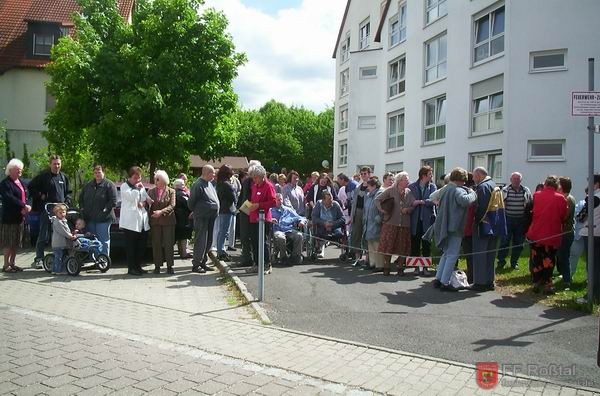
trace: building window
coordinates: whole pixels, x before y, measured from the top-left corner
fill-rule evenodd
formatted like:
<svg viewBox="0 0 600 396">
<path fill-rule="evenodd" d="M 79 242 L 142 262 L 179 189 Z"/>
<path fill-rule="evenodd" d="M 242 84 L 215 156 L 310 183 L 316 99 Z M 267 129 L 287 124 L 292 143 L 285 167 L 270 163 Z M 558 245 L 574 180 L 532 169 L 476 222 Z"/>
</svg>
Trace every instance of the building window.
<svg viewBox="0 0 600 396">
<path fill-rule="evenodd" d="M 440 180 L 441 176 L 445 175 L 445 157 L 435 158 L 425 159 L 421 161 L 421 166 L 430 166 L 433 170 L 433 182 L 439 187 L 443 186 L 443 180 Z"/>
<path fill-rule="evenodd" d="M 471 131 L 473 136 L 488 133 L 501 132 L 503 129 L 503 75 L 498 75 L 472 85 L 472 111 L 471 115 L 472 119 L 472 126 Z"/>
<path fill-rule="evenodd" d="M 363 67 L 359 69 L 359 78 L 362 79 L 369 79 L 376 78 L 377 76 L 377 67 L 375 66 L 372 66 L 368 67 Z"/>
<path fill-rule="evenodd" d="M 400 43 L 400 24 L 398 15 L 396 13 L 389 21 L 389 44 L 390 48 Z"/>
<path fill-rule="evenodd" d="M 425 73 L 425 82 L 428 83 L 442 78 L 446 76 L 447 60 L 447 35 L 446 33 L 433 39 L 425 43 L 425 54 L 426 58 Z"/>
<path fill-rule="evenodd" d="M 390 172 L 395 174 L 403 171 L 404 169 L 403 162 L 400 162 L 396 163 L 386 164 L 385 167 L 386 172 Z"/>
<path fill-rule="evenodd" d="M 339 131 L 343 131 L 348 129 L 348 105 L 343 105 L 345 106 L 340 107 L 339 119 Z"/>
<path fill-rule="evenodd" d="M 349 69 L 346 69 L 340 73 L 340 96 L 343 96 L 349 93 Z"/>
<path fill-rule="evenodd" d="M 350 34 L 347 34 L 345 38 L 342 42 L 340 48 L 340 62 L 343 63 L 349 59 L 350 38 Z"/>
<path fill-rule="evenodd" d="M 399 6 L 399 10 L 398 14 L 394 15 L 389 21 L 389 36 L 390 47 L 393 47 L 401 42 L 406 41 L 406 26 L 407 22 L 406 9 L 406 3 L 404 3 Z"/>
<path fill-rule="evenodd" d="M 405 83 L 406 63 L 406 59 L 404 56 L 400 58 L 393 61 L 389 65 L 389 83 L 388 98 L 392 98 L 405 92 Z"/>
<path fill-rule="evenodd" d="M 376 116 L 359 116 L 358 119 L 358 129 L 375 129 L 376 127 Z"/>
<path fill-rule="evenodd" d="M 480 98 L 474 99 L 473 118 L 473 134 L 489 133 L 490 132 L 501 131 L 503 127 L 503 92 L 499 92 L 494 94 Z"/>
<path fill-rule="evenodd" d="M 530 72 L 562 71 L 567 70 L 566 63 L 567 49 L 562 49 L 558 50 L 533 52 L 530 53 Z"/>
<path fill-rule="evenodd" d="M 36 55 L 49 56 L 51 53 L 51 49 L 54 43 L 54 35 L 33 34 L 34 45 L 33 54 Z"/>
<path fill-rule="evenodd" d="M 504 35 L 505 13 L 505 7 L 502 6 L 481 17 L 474 22 L 474 63 L 477 63 L 489 57 L 502 53 L 504 50 Z"/>
<path fill-rule="evenodd" d="M 424 142 L 427 143 L 437 142 L 445 139 L 446 121 L 446 96 L 444 96 L 433 98 L 424 102 L 425 121 L 424 124 Z"/>
<path fill-rule="evenodd" d="M 438 19 L 446 15 L 447 13 L 447 7 L 446 0 L 426 0 L 425 5 L 426 3 L 426 24 L 429 24 Z"/>
<path fill-rule="evenodd" d="M 71 30 L 70 27 L 64 26 L 62 26 L 60 27 L 61 37 L 64 37 L 69 35 Z"/>
<path fill-rule="evenodd" d="M 484 167 L 488 171 L 488 175 L 497 183 L 503 183 L 502 168 L 502 154 L 501 150 L 495 150 L 497 151 L 474 153 L 470 153 L 470 169 L 474 169 L 477 167 Z"/>
<path fill-rule="evenodd" d="M 405 121 L 405 117 L 404 110 L 400 110 L 400 111 L 388 114 L 388 128 L 387 149 L 392 150 L 404 147 L 404 139 Z"/>
<path fill-rule="evenodd" d="M 361 50 L 365 49 L 369 46 L 370 28 L 370 23 L 368 18 L 360 24 L 359 29 L 359 49 Z"/>
<path fill-rule="evenodd" d="M 565 161 L 565 139 L 560 139 L 556 140 L 528 140 L 528 161 Z"/>
<path fill-rule="evenodd" d="M 344 140 L 339 142 L 338 159 L 338 166 L 341 167 L 347 166 L 348 154 L 347 140 Z"/>
</svg>

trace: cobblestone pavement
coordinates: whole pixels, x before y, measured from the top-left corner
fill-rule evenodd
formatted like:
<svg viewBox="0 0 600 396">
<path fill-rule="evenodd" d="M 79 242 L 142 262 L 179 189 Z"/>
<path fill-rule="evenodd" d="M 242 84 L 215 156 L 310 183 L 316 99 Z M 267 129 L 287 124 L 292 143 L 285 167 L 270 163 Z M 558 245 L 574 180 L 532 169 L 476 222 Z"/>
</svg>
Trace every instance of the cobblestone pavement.
<svg viewBox="0 0 600 396">
<path fill-rule="evenodd" d="M 593 394 L 588 390 L 532 379 L 500 376 L 500 384 L 490 392 L 480 389 L 476 383 L 476 370 L 469 366 L 370 346 L 290 331 L 260 324 L 246 307 L 235 306 L 224 287 L 218 285 L 216 274 L 190 274 L 188 262 L 179 261 L 175 276 L 147 275 L 140 278 L 128 277 L 122 268 L 112 269 L 105 274 L 90 272 L 75 278 L 64 276 L 53 277 L 38 270 L 27 270 L 21 274 L 0 274 L 0 326 L 3 337 L 0 343 L 0 394 L 162 394 L 183 393 L 194 394 L 361 394 L 378 393 L 401 394 Z M 18 265 L 25 266 L 29 258 L 21 256 Z"/>
</svg>

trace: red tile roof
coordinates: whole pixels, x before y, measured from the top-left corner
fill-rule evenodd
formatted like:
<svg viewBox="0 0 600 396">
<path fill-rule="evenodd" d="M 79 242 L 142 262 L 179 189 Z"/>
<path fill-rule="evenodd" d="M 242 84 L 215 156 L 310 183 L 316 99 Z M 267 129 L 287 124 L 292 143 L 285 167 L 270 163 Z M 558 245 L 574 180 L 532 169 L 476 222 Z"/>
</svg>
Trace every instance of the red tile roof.
<svg viewBox="0 0 600 396">
<path fill-rule="evenodd" d="M 50 59 L 31 59 L 25 57 L 27 45 L 26 36 L 28 21 L 53 22 L 65 26 L 72 26 L 71 15 L 79 10 L 76 0 L 0 0 L 0 75 L 10 69 L 19 67 L 32 68 L 42 68 L 48 63 Z M 133 7 L 134 0 L 118 0 L 120 13 L 126 20 L 130 17 Z"/>
<path fill-rule="evenodd" d="M 226 164 L 230 166 L 234 170 L 242 170 L 248 168 L 248 161 L 246 157 L 242 157 L 226 156 L 218 160 L 212 161 L 207 161 L 202 159 L 196 155 L 190 155 L 190 167 L 195 175 L 200 175 L 202 167 L 207 164 L 211 165 L 216 169 L 220 168 L 221 166 Z"/>
</svg>

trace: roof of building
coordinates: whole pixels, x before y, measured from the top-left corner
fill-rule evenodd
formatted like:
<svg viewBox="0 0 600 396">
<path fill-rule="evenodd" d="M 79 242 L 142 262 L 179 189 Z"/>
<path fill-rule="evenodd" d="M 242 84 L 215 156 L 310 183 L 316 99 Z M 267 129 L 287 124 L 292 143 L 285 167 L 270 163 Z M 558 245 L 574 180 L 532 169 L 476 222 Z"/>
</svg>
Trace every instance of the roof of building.
<svg viewBox="0 0 600 396">
<path fill-rule="evenodd" d="M 348 0 L 346 6 L 342 20 L 340 26 L 332 57 L 332 58 L 336 59 L 337 50 L 339 45 L 343 30 L 344 25 L 348 14 L 351 1 L 352 0 Z"/>
<path fill-rule="evenodd" d="M 51 61 L 45 58 L 30 58 L 26 57 L 28 22 L 39 22 L 54 23 L 64 26 L 72 27 L 73 23 L 70 18 L 73 13 L 79 11 L 80 7 L 75 0 L 1 0 L 0 5 L 0 74 L 12 68 L 42 68 Z M 134 0 L 117 0 L 120 14 L 124 19 L 129 19 L 133 8 Z"/>
<path fill-rule="evenodd" d="M 203 166 L 208 164 L 213 166 L 216 169 L 224 165 L 229 165 L 233 170 L 248 169 L 248 161 L 246 157 L 225 156 L 218 160 L 212 161 L 202 160 L 199 156 L 195 155 L 190 155 L 191 168 L 202 168 Z"/>
</svg>

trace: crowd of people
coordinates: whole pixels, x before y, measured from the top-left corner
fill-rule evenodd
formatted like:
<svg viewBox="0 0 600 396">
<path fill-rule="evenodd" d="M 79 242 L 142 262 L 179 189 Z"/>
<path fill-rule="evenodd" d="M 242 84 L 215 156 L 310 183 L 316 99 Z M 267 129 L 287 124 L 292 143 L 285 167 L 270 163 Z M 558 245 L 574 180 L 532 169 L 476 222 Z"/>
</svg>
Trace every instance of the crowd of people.
<svg viewBox="0 0 600 396">
<path fill-rule="evenodd" d="M 307 237 L 345 244 L 354 265 L 389 276 L 394 266 L 399 276 L 405 275 L 407 257 L 431 257 L 433 242 L 440 254 L 433 286 L 445 291 L 457 291 L 451 280 L 462 250 L 467 266 L 466 274 L 470 289 L 482 292 L 494 289 L 495 273 L 509 264 L 515 270 L 525 244 L 530 248 L 529 268 L 535 292 L 552 293 L 555 268 L 568 288 L 580 257 L 586 250 L 587 243 L 595 243 L 595 264 L 600 254 L 600 226 L 589 236 L 586 224 L 590 215 L 600 224 L 600 174 L 594 177 L 594 208 L 590 211 L 584 198 L 577 202 L 571 194 L 571 179 L 549 175 L 533 192 L 522 184 L 522 174 L 513 171 L 508 184 L 500 188 L 481 166 L 471 172 L 458 167 L 446 175 L 443 185 L 435 185 L 431 167 L 423 166 L 412 183 L 407 172 L 385 173 L 380 180 L 367 166 L 351 177 L 342 173 L 334 177 L 327 173 L 312 172 L 302 185 L 300 175 L 294 170 L 268 174 L 259 161 L 250 161 L 248 169 L 236 172 L 226 164 L 216 170 L 210 165 L 203 166 L 201 175 L 189 188 L 185 174 L 179 174 L 171 184 L 168 174 L 161 170 L 155 172 L 150 186 L 142 184 L 143 170 L 135 166 L 128 169 L 126 181 L 120 186 L 119 228 L 124 232 L 128 274 L 138 276 L 148 271 L 142 267 L 149 234 L 155 273 L 160 273 L 164 263 L 168 274 L 174 274 L 175 245 L 181 258 L 192 258 L 192 272 L 212 271 L 207 255 L 213 249 L 219 260 L 230 261 L 229 252 L 235 250 L 237 223 L 241 248 L 241 266 L 247 266 L 250 273 L 258 271 L 260 211 L 265 213 L 265 232 L 273 241 L 271 251 L 265 238 L 264 257 L 266 271 L 270 273 L 272 260 L 287 264 L 302 263 L 302 246 Z M 4 251 L 3 272 L 17 272 L 23 270 L 15 264 L 16 251 L 21 247 L 25 220 L 31 211 L 41 214 L 34 266 L 40 267 L 52 227 L 52 247 L 55 254 L 53 273 L 63 273 L 62 252 L 76 236 L 65 220 L 67 208 L 74 205 L 68 177 L 61 170 L 61 158 L 53 154 L 49 161 L 49 168 L 33 178 L 26 187 L 22 179 L 23 163 L 15 158 L 6 165 L 6 177 L 0 184 L 2 207 L 0 238 Z M 86 229 L 101 242 L 101 252 L 110 255 L 110 227 L 116 221 L 117 187 L 105 177 L 102 165 L 94 165 L 94 179 L 84 185 L 77 199 L 78 208 Z M 425 267 L 415 267 L 415 275 L 425 275 Z M 188 252 L 188 240 L 193 238 L 193 253 Z M 322 256 L 325 243 L 321 243 L 317 256 Z"/>
</svg>

